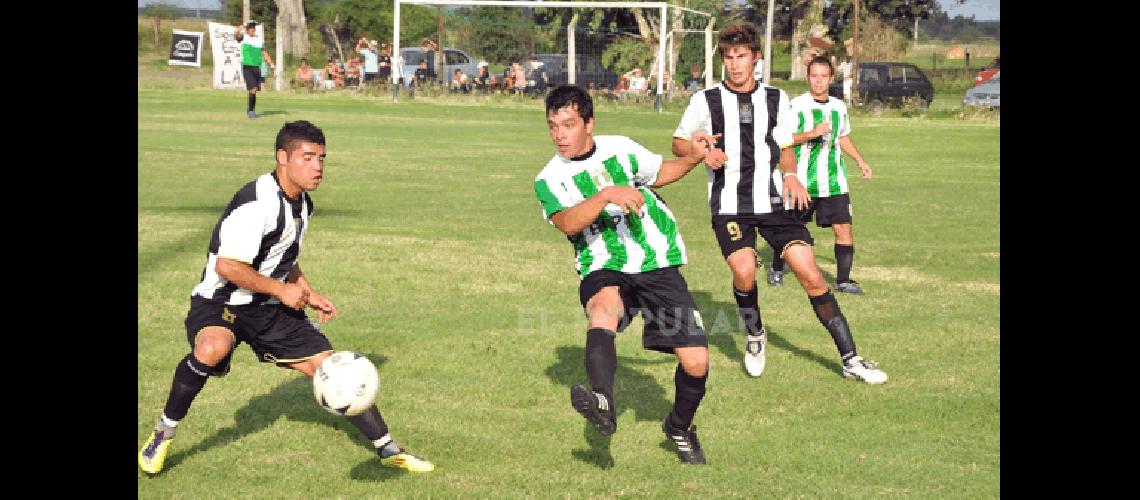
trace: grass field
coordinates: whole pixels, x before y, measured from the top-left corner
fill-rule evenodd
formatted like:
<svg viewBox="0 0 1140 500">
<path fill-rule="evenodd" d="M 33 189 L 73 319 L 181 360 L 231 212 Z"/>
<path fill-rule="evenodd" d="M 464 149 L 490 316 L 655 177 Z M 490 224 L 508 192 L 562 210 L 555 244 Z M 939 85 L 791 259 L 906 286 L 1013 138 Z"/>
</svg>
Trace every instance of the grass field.
<svg viewBox="0 0 1140 500">
<path fill-rule="evenodd" d="M 767 372 L 753 380 L 741 369 L 743 334 L 737 327 L 729 277 L 708 222 L 705 177 L 700 171 L 660 191 L 678 217 L 691 263 L 682 268 L 711 336 L 708 394 L 695 418 L 710 465 L 682 467 L 659 427 L 673 400 L 673 358 L 640 349 L 640 320 L 618 338 L 618 433 L 606 440 L 569 407 L 569 385 L 585 381 L 583 362 L 584 329 L 570 244 L 542 219 L 532 180 L 553 153 L 539 100 L 479 105 L 479 101 L 400 102 L 342 94 L 260 94 L 258 121 L 246 120 L 242 92 L 143 88 L 138 93 L 138 445 L 142 443 L 164 405 L 174 365 L 188 350 L 183 325 L 190 289 L 199 280 L 212 228 L 235 189 L 273 168 L 273 138 L 284 120 L 308 119 L 323 128 L 328 138 L 327 171 L 301 261 L 314 286 L 340 306 L 341 316 L 322 328 L 336 347 L 364 352 L 378 365 L 382 377 L 378 403 L 397 440 L 439 466 L 433 474 L 413 475 L 381 467 L 368 442 L 346 421 L 317 407 L 307 378 L 257 361 L 247 346 L 238 347 L 229 377 L 210 380 L 179 429 L 164 474 L 151 480 L 138 473 L 139 498 L 264 497 L 274 498 L 447 497 L 878 497 L 1000 497 L 1000 125 L 994 121 L 856 117 L 853 138 L 876 172 L 873 180 L 852 179 L 857 251 L 853 275 L 869 293 L 863 297 L 839 296 L 862 354 L 878 361 L 892 379 L 881 387 L 842 379 L 835 347 L 792 278 L 781 290 L 761 285 L 761 308 L 771 336 Z M 665 154 L 681 110 L 664 113 L 599 104 L 596 134 L 623 134 Z M 831 231 L 813 227 L 819 264 L 830 282 L 835 272 Z"/>
</svg>

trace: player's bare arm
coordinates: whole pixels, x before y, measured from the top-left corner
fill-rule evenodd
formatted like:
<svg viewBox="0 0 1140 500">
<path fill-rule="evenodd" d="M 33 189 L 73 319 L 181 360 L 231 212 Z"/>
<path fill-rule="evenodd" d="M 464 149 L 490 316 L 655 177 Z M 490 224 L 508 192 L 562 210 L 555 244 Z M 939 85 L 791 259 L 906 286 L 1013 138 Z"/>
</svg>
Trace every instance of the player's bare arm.
<svg viewBox="0 0 1140 500">
<path fill-rule="evenodd" d="M 677 137 L 675 140 L 674 153 L 679 157 L 673 160 L 663 161 L 656 182 L 650 187 L 657 188 L 665 186 L 682 178 L 704 159 L 721 134 L 712 135 L 702 132 L 694 132 L 690 141 L 681 140 L 684 144 L 680 147 L 676 146 Z"/>
<path fill-rule="evenodd" d="M 861 177 L 865 179 L 871 179 L 873 174 L 871 167 L 869 165 L 863 158 L 855 146 L 849 135 L 840 137 L 839 143 L 842 150 L 855 159 L 861 171 Z"/>
<path fill-rule="evenodd" d="M 831 124 L 830 120 L 824 120 L 809 131 L 801 133 L 793 133 L 793 145 L 798 145 L 831 132 Z"/>
<path fill-rule="evenodd" d="M 711 147 L 704 158 L 705 164 L 710 168 L 715 170 L 720 168 L 726 163 L 728 158 L 722 149 L 709 146 Z M 690 143 L 693 142 L 689 139 L 674 137 L 672 143 L 672 151 L 675 156 L 684 156 L 691 148 Z"/>
<path fill-rule="evenodd" d="M 269 294 L 275 296 L 286 306 L 298 310 L 305 306 L 308 300 L 309 292 L 303 287 L 295 283 L 283 283 L 277 280 L 261 275 L 248 264 L 240 261 L 219 256 L 214 270 L 225 279 L 241 288 L 247 289 L 255 292 Z"/>
<path fill-rule="evenodd" d="M 810 201 L 810 197 L 796 175 L 797 165 L 796 159 L 790 147 L 785 147 L 780 149 L 780 158 L 779 163 L 780 169 L 783 174 L 783 198 L 795 208 L 800 209 L 806 209 Z"/>
<path fill-rule="evenodd" d="M 627 186 L 610 186 L 603 189 L 582 202 L 568 209 L 559 212 L 551 216 L 551 220 L 566 236 L 573 236 L 579 233 L 595 221 L 598 215 L 606 205 L 612 203 L 621 207 L 624 213 L 639 213 L 645 201 L 643 194 L 637 189 Z"/>
<path fill-rule="evenodd" d="M 286 278 L 286 283 L 295 283 L 299 285 L 308 292 L 308 296 L 307 305 L 314 308 L 317 312 L 318 322 L 324 323 L 336 317 L 338 311 L 334 304 L 325 296 L 315 291 L 297 263 Z"/>
</svg>

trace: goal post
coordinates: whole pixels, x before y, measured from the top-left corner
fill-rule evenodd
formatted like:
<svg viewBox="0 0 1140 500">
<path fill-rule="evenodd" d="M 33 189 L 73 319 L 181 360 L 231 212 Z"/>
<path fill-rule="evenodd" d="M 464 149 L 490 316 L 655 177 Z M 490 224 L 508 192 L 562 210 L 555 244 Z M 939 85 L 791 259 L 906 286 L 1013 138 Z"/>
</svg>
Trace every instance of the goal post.
<svg viewBox="0 0 1140 500">
<path fill-rule="evenodd" d="M 703 16 L 706 20 L 703 32 L 711 32 L 712 24 L 715 20 L 710 14 L 660 1 L 640 2 L 623 1 L 509 0 L 393 0 L 393 39 L 392 46 L 393 70 L 391 76 L 393 86 L 397 85 L 404 70 L 401 56 L 401 9 L 403 5 L 472 7 L 539 8 L 588 9 L 655 9 L 660 17 L 656 27 L 657 46 L 652 72 L 656 79 L 656 109 L 660 112 L 662 108 L 662 100 L 665 93 L 665 72 L 669 70 L 666 61 L 673 62 L 665 57 L 670 29 L 670 8 L 677 12 Z M 575 39 L 577 16 L 573 16 L 565 36 L 567 60 L 567 74 L 569 83 L 577 83 L 577 44 Z M 711 48 L 706 34 L 705 52 L 706 74 L 711 75 Z M 440 51 L 445 44 L 445 40 L 439 40 Z"/>
</svg>

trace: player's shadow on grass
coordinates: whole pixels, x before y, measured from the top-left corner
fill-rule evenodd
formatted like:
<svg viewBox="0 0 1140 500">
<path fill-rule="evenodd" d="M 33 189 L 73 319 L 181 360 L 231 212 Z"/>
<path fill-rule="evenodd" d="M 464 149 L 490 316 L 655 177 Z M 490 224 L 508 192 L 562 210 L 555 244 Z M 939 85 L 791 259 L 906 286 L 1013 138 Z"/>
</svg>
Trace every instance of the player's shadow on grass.
<svg viewBox="0 0 1140 500">
<path fill-rule="evenodd" d="M 266 429 L 282 417 L 292 421 L 308 422 L 326 425 L 343 433 L 366 449 L 370 458 L 354 468 L 351 474 L 353 479 L 364 480 L 382 480 L 403 472 L 381 465 L 371 442 L 345 418 L 334 415 L 321 408 L 314 399 L 311 379 L 296 371 L 291 379 L 273 388 L 270 392 L 256 396 L 236 412 L 233 426 L 219 429 L 211 436 L 182 451 L 175 447 L 166 463 L 166 470 L 174 469 L 183 461 L 199 453 L 206 452 L 216 447 L 226 445 Z M 226 391 L 225 378 L 208 381 L 205 391 Z M 378 368 L 387 360 L 383 356 L 364 353 Z M 231 373 L 227 377 L 256 376 L 252 368 L 247 373 Z M 281 368 L 259 365 L 253 368 L 260 370 Z M 303 446 L 297 443 L 282 443 L 282 446 Z"/>
<path fill-rule="evenodd" d="M 745 341 L 745 335 L 737 304 L 716 301 L 710 292 L 699 290 L 690 291 L 701 313 L 710 345 L 710 349 L 714 347 L 723 355 L 735 363 L 739 370 L 743 373 L 743 345 Z M 834 359 L 828 359 L 815 352 L 797 346 L 780 335 L 767 319 L 764 324 L 768 333 L 768 346 L 788 351 L 799 357 L 813 361 L 842 376 L 842 369 L 839 364 L 838 356 Z M 802 313 L 815 316 L 805 296 L 797 283 L 793 283 L 797 290 L 788 290 L 803 295 Z M 830 339 L 826 330 L 821 326 L 816 330 L 820 334 Z M 762 297 L 760 306 L 762 318 L 764 314 L 764 305 Z"/>
<path fill-rule="evenodd" d="M 263 112 L 258 112 L 258 117 L 265 116 L 280 115 L 284 115 L 288 114 L 287 111 L 281 110 L 268 110 Z"/>
<path fill-rule="evenodd" d="M 619 419 L 628 410 L 632 410 L 636 421 L 651 421 L 659 423 L 672 408 L 671 396 L 654 377 L 631 368 L 631 365 L 666 364 L 676 365 L 676 357 L 663 354 L 659 360 L 648 360 L 618 356 L 615 378 L 615 405 Z M 546 369 L 546 375 L 554 382 L 566 388 L 563 393 L 564 409 L 569 412 L 574 412 L 569 401 L 569 387 L 574 384 L 588 385 L 584 362 L 584 346 L 560 346 L 555 349 L 558 361 Z M 574 458 L 607 470 L 615 465 L 610 448 L 611 437 L 602 436 L 589 422 L 582 419 L 583 435 L 590 448 L 572 450 Z M 631 329 L 619 335 L 618 342 L 622 341 L 625 336 L 636 335 L 640 344 L 640 329 Z"/>
</svg>

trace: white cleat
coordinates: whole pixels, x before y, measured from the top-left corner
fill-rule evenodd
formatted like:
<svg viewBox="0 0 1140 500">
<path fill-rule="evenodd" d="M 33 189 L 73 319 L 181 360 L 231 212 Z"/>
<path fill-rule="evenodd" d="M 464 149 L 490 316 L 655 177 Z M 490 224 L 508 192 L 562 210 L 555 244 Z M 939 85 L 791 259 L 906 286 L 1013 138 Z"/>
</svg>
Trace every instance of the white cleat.
<svg viewBox="0 0 1140 500">
<path fill-rule="evenodd" d="M 753 377 L 760 377 L 765 369 L 766 361 L 765 356 L 766 352 L 767 334 L 765 329 L 761 328 L 760 335 L 754 336 L 750 335 L 746 335 L 746 340 L 745 351 L 743 359 L 744 366 L 748 374 Z"/>
<path fill-rule="evenodd" d="M 876 362 L 863 359 L 861 356 L 855 356 L 846 362 L 843 367 L 843 376 L 849 378 L 853 378 L 871 384 L 880 384 L 885 383 L 888 379 L 887 373 L 879 369 Z"/>
</svg>

